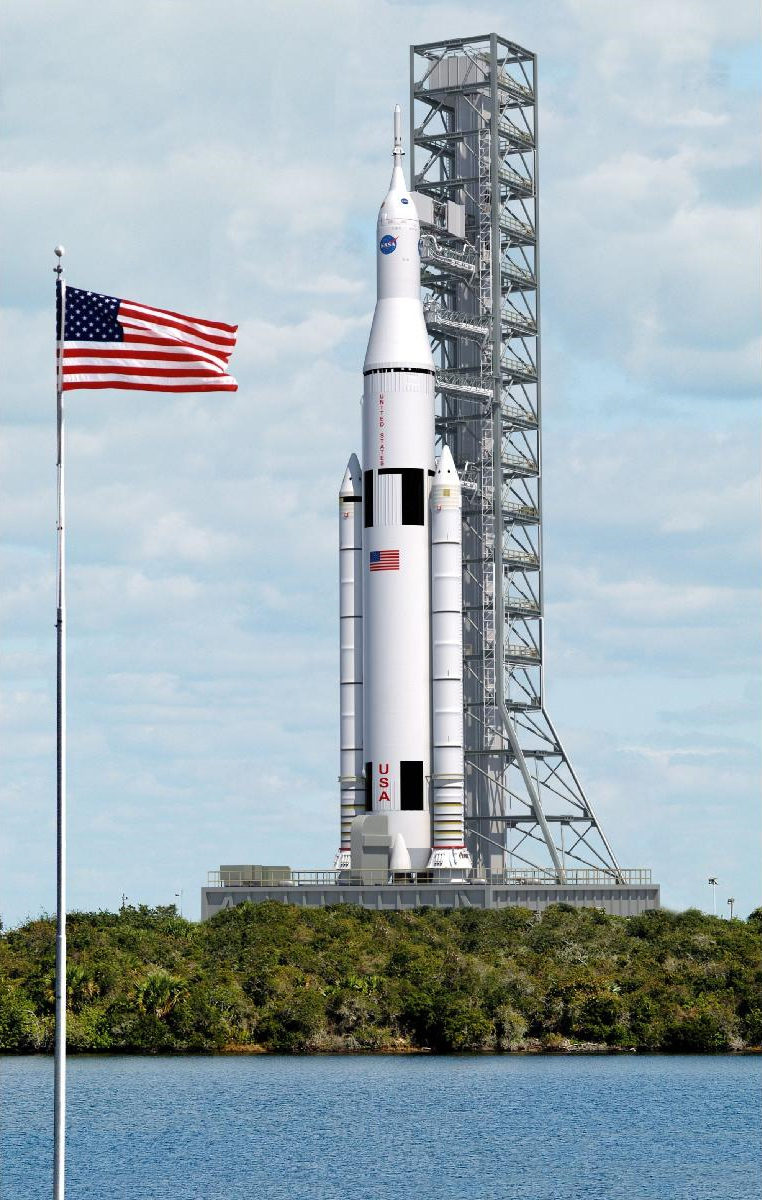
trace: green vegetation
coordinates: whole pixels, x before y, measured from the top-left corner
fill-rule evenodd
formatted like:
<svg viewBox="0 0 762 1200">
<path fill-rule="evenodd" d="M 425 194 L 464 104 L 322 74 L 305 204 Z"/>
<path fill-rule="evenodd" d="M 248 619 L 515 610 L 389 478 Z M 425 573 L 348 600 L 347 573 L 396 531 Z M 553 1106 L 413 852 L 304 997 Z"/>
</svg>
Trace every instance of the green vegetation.
<svg viewBox="0 0 762 1200">
<path fill-rule="evenodd" d="M 627 919 L 558 904 L 539 917 L 519 907 L 491 913 L 471 910 L 380 913 L 346 906 L 310 911 L 272 903 L 233 907 L 203 925 L 182 920 L 173 908 L 126 908 L 118 913 L 73 913 L 69 919 L 69 1045 L 73 1051 L 166 1052 L 262 1049 L 275 1052 L 382 1051 L 562 1050 L 595 1047 L 692 1052 L 740 1050 L 762 1042 L 761 969 L 762 909 L 743 920 L 722 920 L 691 910 L 678 914 L 662 910 Z M 51 1051 L 53 1045 L 55 938 L 54 921 L 40 918 L 0 938 L 0 1049 L 13 1052 Z"/>
</svg>

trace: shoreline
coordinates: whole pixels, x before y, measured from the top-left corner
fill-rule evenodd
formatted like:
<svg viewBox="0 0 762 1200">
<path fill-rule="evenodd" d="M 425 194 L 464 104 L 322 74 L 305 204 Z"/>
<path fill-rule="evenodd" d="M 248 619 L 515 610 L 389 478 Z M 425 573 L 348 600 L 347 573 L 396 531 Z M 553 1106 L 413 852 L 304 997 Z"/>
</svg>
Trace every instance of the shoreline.
<svg viewBox="0 0 762 1200">
<path fill-rule="evenodd" d="M 332 1047 L 289 1051 L 273 1050 L 257 1045 L 233 1045 L 215 1049 L 127 1049 L 87 1050 L 67 1049 L 67 1058 L 191 1058 L 281 1057 L 298 1058 L 351 1057 L 421 1057 L 444 1060 L 454 1058 L 473 1057 L 506 1058 L 621 1057 L 628 1056 L 670 1058 L 693 1058 L 704 1057 L 721 1058 L 762 1057 L 762 1047 L 747 1047 L 725 1050 L 670 1051 L 645 1047 L 613 1047 L 602 1044 L 583 1044 L 557 1049 L 527 1047 L 510 1050 L 482 1049 L 463 1051 L 441 1051 L 426 1047 L 361 1049 Z M 32 1058 L 53 1059 L 53 1050 L 14 1050 L 0 1047 L 0 1058 Z"/>
</svg>

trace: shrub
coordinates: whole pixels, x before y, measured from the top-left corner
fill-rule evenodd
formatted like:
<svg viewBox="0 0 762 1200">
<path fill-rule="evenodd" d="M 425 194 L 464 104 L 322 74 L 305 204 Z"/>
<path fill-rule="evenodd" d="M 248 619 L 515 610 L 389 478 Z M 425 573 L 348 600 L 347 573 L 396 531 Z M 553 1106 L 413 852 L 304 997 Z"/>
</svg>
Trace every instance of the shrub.
<svg viewBox="0 0 762 1200">
<path fill-rule="evenodd" d="M 686 1016 L 667 1025 L 663 1040 L 663 1047 L 669 1051 L 687 1053 L 710 1053 L 730 1049 L 733 1034 L 728 1027 L 728 1021 L 720 1013 L 704 1012 L 698 1014 Z"/>
<path fill-rule="evenodd" d="M 442 1000 L 439 1005 L 431 1029 L 431 1039 L 432 1047 L 444 1051 L 470 1051 L 488 1048 L 495 1044 L 495 1032 L 493 1023 L 469 996 L 455 995 Z"/>
<path fill-rule="evenodd" d="M 508 1005 L 502 1005 L 494 1013 L 494 1021 L 496 1040 L 499 1049 L 505 1050 L 514 1048 L 523 1042 L 527 1029 L 527 1022 L 521 1014 Z"/>
<path fill-rule="evenodd" d="M 324 1030 L 326 1023 L 326 1007 L 324 997 L 314 990 L 306 990 L 293 996 L 289 1002 L 276 1005 L 266 1010 L 262 1018 L 257 1025 L 257 1036 L 261 1043 L 271 1050 L 283 1052 L 303 1051 L 309 1049 L 312 1041 Z"/>
</svg>

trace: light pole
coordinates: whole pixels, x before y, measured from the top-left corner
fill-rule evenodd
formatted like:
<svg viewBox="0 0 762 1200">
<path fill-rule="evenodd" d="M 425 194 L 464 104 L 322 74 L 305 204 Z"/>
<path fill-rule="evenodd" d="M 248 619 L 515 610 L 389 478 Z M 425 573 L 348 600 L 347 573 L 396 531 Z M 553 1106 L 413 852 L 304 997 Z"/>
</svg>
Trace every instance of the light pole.
<svg viewBox="0 0 762 1200">
<path fill-rule="evenodd" d="M 733 920 L 733 909 L 735 901 L 735 898 L 728 898 L 727 903 L 730 908 L 730 919 Z"/>
<path fill-rule="evenodd" d="M 716 916 L 717 914 L 716 903 L 716 891 L 718 883 L 718 879 L 714 877 L 709 877 L 708 884 L 712 887 L 713 897 L 713 915 Z"/>
<path fill-rule="evenodd" d="M 179 898 L 180 902 L 179 909 L 179 914 L 182 918 L 182 906 L 183 890 L 181 889 L 180 891 L 175 893 L 175 898 Z"/>
</svg>

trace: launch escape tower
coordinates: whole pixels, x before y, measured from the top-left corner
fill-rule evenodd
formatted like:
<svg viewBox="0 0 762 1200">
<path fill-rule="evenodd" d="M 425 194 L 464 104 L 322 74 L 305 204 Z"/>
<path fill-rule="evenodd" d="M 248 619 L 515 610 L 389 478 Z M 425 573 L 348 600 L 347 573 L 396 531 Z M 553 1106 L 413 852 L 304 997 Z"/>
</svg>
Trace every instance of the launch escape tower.
<svg viewBox="0 0 762 1200">
<path fill-rule="evenodd" d="M 463 483 L 464 678 L 467 839 L 475 863 L 519 877 L 525 872 L 561 884 L 581 870 L 593 869 L 623 884 L 622 872 L 547 712 L 544 693 L 541 408 L 538 185 L 537 65 L 534 54 L 494 34 L 410 47 L 410 185 L 421 217 L 424 309 L 437 367 L 437 446 L 448 443 Z"/>
</svg>

